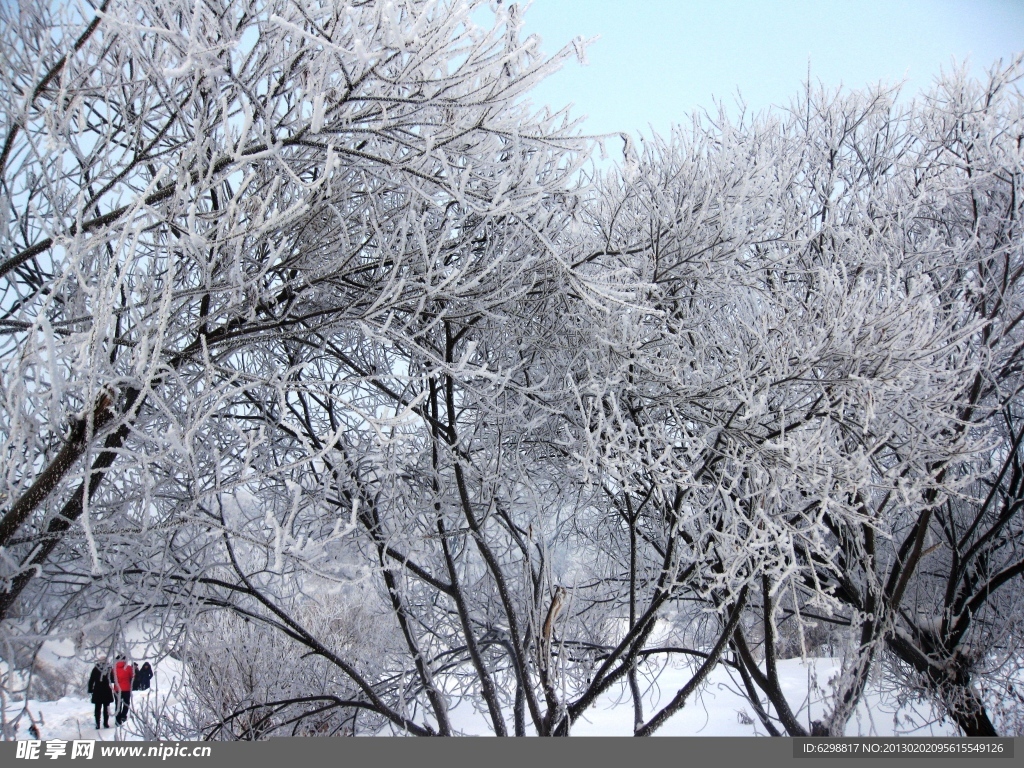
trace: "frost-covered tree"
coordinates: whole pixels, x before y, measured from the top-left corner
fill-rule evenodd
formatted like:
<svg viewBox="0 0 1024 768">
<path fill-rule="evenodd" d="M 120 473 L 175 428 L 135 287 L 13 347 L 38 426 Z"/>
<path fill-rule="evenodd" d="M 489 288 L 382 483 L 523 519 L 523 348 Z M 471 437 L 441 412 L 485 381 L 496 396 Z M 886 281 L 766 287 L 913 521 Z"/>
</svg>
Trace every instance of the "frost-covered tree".
<svg viewBox="0 0 1024 768">
<path fill-rule="evenodd" d="M 1016 489 L 1019 309 L 1021 98 L 1014 68 L 995 72 L 986 87 L 954 74 L 919 104 L 900 105 L 885 91 L 847 96 L 811 91 L 787 113 L 743 121 L 696 121 L 666 141 L 655 139 L 608 176 L 592 222 L 602 239 L 588 259 L 607 275 L 626 270 L 646 292 L 645 301 L 591 323 L 593 360 L 579 392 L 593 464 L 631 533 L 651 543 L 650 521 L 671 523 L 656 563 L 677 539 L 692 597 L 717 608 L 742 584 L 755 590 L 756 646 L 742 622 L 731 641 L 737 674 L 768 731 L 843 733 L 874 667 L 894 662 L 939 709 L 970 735 L 994 735 L 982 698 L 1019 712 L 1012 690 L 1019 677 L 1020 518 Z M 774 662 L 782 620 L 797 640 L 822 623 L 836 623 L 846 644 L 844 667 L 824 721 L 801 724 L 782 691 Z M 987 695 L 974 685 L 987 675 Z"/>
<path fill-rule="evenodd" d="M 977 435 L 986 445 L 969 465 L 936 467 L 962 490 L 914 511 L 892 533 L 896 556 L 876 572 L 886 597 L 905 588 L 903 603 L 893 610 L 885 638 L 902 688 L 927 695 L 968 736 L 1019 732 L 1020 699 L 1013 694 L 1021 675 L 1019 607 L 1023 569 L 1019 481 L 1021 265 L 1021 142 L 1024 135 L 1024 105 L 1019 88 L 1019 65 L 994 69 L 986 82 L 972 81 L 962 71 L 949 76 L 898 121 L 888 118 L 895 147 L 847 161 L 862 179 L 872 163 L 886 166 L 886 184 L 899 194 L 886 203 L 885 221 L 901 221 L 895 243 L 918 259 L 947 302 L 959 308 L 965 325 L 979 328 L 970 338 L 963 388 L 958 397 L 959 433 Z M 866 589 L 850 588 L 865 577 L 863 560 L 847 562 L 849 581 L 838 590 L 852 609 L 863 609 Z"/>
<path fill-rule="evenodd" d="M 692 283 L 685 291 L 689 313 L 712 306 L 702 321 L 677 311 L 686 324 L 684 350 L 699 349 L 709 326 L 740 322 L 719 354 L 743 384 L 720 383 L 711 401 L 713 458 L 697 465 L 722 467 L 715 488 L 748 532 L 741 549 L 749 555 L 768 543 L 767 561 L 755 569 L 761 579 L 757 649 L 740 629 L 733 640 L 742 681 L 769 731 L 842 733 L 874 666 L 896 664 L 902 692 L 924 694 L 968 735 L 994 735 L 989 706 L 1012 733 L 1019 677 L 1020 513 L 1016 483 L 1019 356 L 1020 154 L 1021 98 L 1014 68 L 995 72 L 985 86 L 954 74 L 917 105 L 899 105 L 886 93 L 845 96 L 811 92 L 777 123 L 715 127 L 715 149 L 691 151 L 695 161 L 724 152 L 726 167 L 709 175 L 754 171 L 759 147 L 774 159 L 759 181 L 777 189 L 765 208 L 752 201 L 736 205 L 734 216 L 754 216 L 741 225 L 739 238 L 748 237 L 738 273 L 707 281 L 713 255 L 734 249 L 736 240 L 715 221 L 705 245 L 690 235 Z M 846 640 L 846 663 L 824 720 L 802 725 L 781 690 L 773 659 L 782 620 L 791 637 L 822 623 L 835 623 Z M 676 206 L 646 235 L 651 253 L 676 248 L 672 230 L 686 220 Z M 664 177 L 651 190 L 678 189 L 692 204 L 694 183 Z M 723 286 L 716 304 L 704 304 L 701 283 Z M 680 154 L 663 151 L 653 165 L 674 170 Z M 763 235 L 763 209 L 785 226 Z M 688 415 L 681 448 L 703 421 Z M 676 387 L 689 407 L 699 400 L 680 383 Z M 752 307 L 741 301 L 756 274 Z M 757 177 L 741 187 L 757 192 Z M 731 202 L 719 192 L 711 205 Z M 699 362 L 693 371 L 716 370 Z M 642 229 L 625 223 L 623 233 Z"/>
<path fill-rule="evenodd" d="M 418 350 L 414 363 L 450 367 L 430 338 L 446 320 L 502 303 L 511 280 L 520 294 L 549 254 L 559 211 L 569 198 L 580 145 L 564 115 L 536 113 L 522 98 L 530 86 L 559 62 L 539 57 L 534 39 L 519 40 L 516 10 L 476 3 L 190 3 L 156 0 L 71 9 L 39 3 L 3 7 L 3 231 L 3 516 L 0 526 L 4 570 L 0 606 L 9 642 L 94 611 L 122 623 L 176 604 L 231 602 L 193 593 L 197 584 L 253 592 L 245 570 L 257 550 L 269 552 L 278 590 L 303 589 L 295 571 L 347 571 L 334 549 L 358 520 L 358 503 L 342 485 L 365 471 L 382 481 L 404 423 L 423 410 L 407 349 Z M 490 13 L 491 28 L 476 25 L 476 12 Z M 235 536 L 247 538 L 254 551 L 240 553 Z M 408 720 L 376 699 L 398 723 Z"/>
</svg>

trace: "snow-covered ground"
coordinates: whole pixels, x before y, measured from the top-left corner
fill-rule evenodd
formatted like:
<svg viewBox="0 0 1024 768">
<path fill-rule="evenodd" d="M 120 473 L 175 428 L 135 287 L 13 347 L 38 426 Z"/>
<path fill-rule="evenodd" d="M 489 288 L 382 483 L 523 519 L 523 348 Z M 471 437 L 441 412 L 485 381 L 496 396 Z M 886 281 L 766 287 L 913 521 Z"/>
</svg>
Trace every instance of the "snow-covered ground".
<svg viewBox="0 0 1024 768">
<path fill-rule="evenodd" d="M 691 697 L 684 708 L 667 721 L 657 734 L 664 736 L 743 736 L 766 735 L 751 706 L 740 693 L 741 684 L 737 675 L 734 680 L 725 667 L 720 666 L 709 675 L 709 681 L 700 695 Z M 847 735 L 955 735 L 956 726 L 936 722 L 929 705 L 924 703 L 900 706 L 875 685 L 870 687 L 847 728 Z M 823 715 L 825 694 L 820 690 L 839 669 L 838 659 L 818 658 L 806 660 L 790 659 L 777 662 L 781 685 L 792 708 L 804 724 Z M 632 731 L 632 703 L 626 691 L 621 689 L 616 696 L 606 696 L 587 712 L 572 730 L 575 735 L 630 735 Z M 647 690 L 644 715 L 647 719 L 668 703 L 689 679 L 691 671 L 677 667 L 667 667 Z"/>
<path fill-rule="evenodd" d="M 765 735 L 749 703 L 739 694 L 740 684 L 722 665 L 712 672 L 704 688 L 656 733 L 665 736 L 746 736 Z M 95 730 L 92 706 L 84 689 L 90 666 L 61 654 L 67 651 L 59 644 L 49 644 L 41 656 L 52 666 L 63 665 L 81 677 L 81 694 L 66 696 L 55 701 L 28 701 L 27 707 L 42 739 L 140 740 L 144 735 L 131 719 L 125 727 Z M 847 730 L 847 735 L 956 735 L 955 725 L 937 720 L 927 703 L 900 703 L 877 684 L 871 684 Z M 822 716 L 829 680 L 838 670 L 838 660 L 829 658 L 781 660 L 778 665 L 782 687 L 797 717 L 805 723 Z M 629 736 L 632 732 L 633 711 L 628 692 L 623 686 L 603 696 L 573 727 L 573 735 L 602 736 Z M 152 690 L 133 693 L 133 711 L 154 710 L 173 712 L 178 706 L 176 695 L 181 675 L 180 662 L 166 657 L 155 664 L 156 674 Z M 646 688 L 644 715 L 647 719 L 668 702 L 690 677 L 690 670 L 680 665 L 663 668 L 654 682 L 640 683 Z M 452 708 L 452 726 L 467 735 L 489 735 L 486 718 L 465 700 Z M 135 661 L 153 660 L 141 642 L 129 654 Z M 28 738 L 29 719 L 22 718 L 18 736 Z M 25 703 L 8 703 L 8 718 Z"/>
<path fill-rule="evenodd" d="M 740 680 L 732 678 L 726 668 L 720 666 L 710 674 L 707 683 L 698 696 L 691 696 L 684 708 L 669 719 L 655 735 L 664 736 L 753 736 L 766 734 L 747 700 L 740 693 Z M 899 703 L 876 684 L 870 686 L 847 729 L 847 735 L 906 736 L 957 735 L 955 725 L 938 721 L 927 703 Z M 778 664 L 781 685 L 792 708 L 802 722 L 808 723 L 824 714 L 825 693 L 821 690 L 840 667 L 837 659 L 817 658 L 804 661 L 797 659 L 782 660 Z M 632 735 L 633 707 L 626 688 L 622 686 L 598 700 L 573 727 L 572 734 L 579 736 L 628 736 Z M 671 700 L 691 676 L 690 669 L 670 666 L 662 670 L 653 684 L 648 683 L 645 693 L 644 718 L 648 719 Z M 465 734 L 490 735 L 485 718 L 467 702 L 453 708 L 452 721 L 454 727 Z"/>
<path fill-rule="evenodd" d="M 110 728 L 96 730 L 93 716 L 94 708 L 87 695 L 77 696 L 66 696 L 55 701 L 42 701 L 29 700 L 27 707 L 41 739 L 92 739 L 106 741 L 129 741 L 142 740 L 142 734 L 134 728 L 131 720 L 123 727 L 114 727 L 114 706 L 110 708 Z M 134 692 L 132 696 L 132 709 L 154 706 L 158 697 L 165 700 L 169 697 L 155 690 Z M 29 732 L 30 720 L 22 717 L 17 734 L 17 738 L 35 738 Z M 24 702 L 9 703 L 9 718 L 24 706 Z M 161 670 L 165 670 L 165 665 L 161 665 Z"/>
</svg>

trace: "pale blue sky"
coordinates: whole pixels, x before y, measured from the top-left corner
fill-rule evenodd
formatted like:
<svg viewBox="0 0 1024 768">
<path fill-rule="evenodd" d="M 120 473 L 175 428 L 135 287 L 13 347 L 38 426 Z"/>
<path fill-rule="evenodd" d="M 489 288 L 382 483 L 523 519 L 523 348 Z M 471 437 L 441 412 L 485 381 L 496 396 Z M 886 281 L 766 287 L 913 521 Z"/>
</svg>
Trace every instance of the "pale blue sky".
<svg viewBox="0 0 1024 768">
<path fill-rule="evenodd" d="M 526 13 L 524 31 L 542 36 L 544 52 L 552 53 L 577 35 L 602 37 L 586 50 L 590 64 L 584 67 L 573 61 L 535 91 L 534 103 L 576 104 L 575 113 L 590 115 L 583 128 L 590 133 L 648 131 L 649 124 L 662 134 L 694 110 L 713 107 L 713 96 L 733 105 L 738 88 L 751 109 L 789 103 L 806 78 L 809 60 L 813 80 L 856 88 L 882 81 L 893 84 L 907 79 L 906 93 L 928 87 L 941 68 L 969 57 L 974 72 L 982 75 L 1000 56 L 1007 62 L 1024 47 L 1024 0 L 536 0 Z"/>
</svg>

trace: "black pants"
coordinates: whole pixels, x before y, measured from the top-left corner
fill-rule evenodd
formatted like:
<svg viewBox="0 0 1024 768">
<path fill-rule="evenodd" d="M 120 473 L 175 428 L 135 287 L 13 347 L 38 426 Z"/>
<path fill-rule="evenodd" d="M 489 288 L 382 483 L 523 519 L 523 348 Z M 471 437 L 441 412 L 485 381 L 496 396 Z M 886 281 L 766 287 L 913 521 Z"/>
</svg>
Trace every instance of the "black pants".
<svg viewBox="0 0 1024 768">
<path fill-rule="evenodd" d="M 102 714 L 103 727 L 109 727 L 109 703 L 95 703 L 95 719 L 97 731 L 100 727 L 100 724 L 101 710 Z"/>
<path fill-rule="evenodd" d="M 116 725 L 121 725 L 125 723 L 128 717 L 131 700 L 131 692 L 126 691 L 115 693 L 115 706 L 117 710 L 115 719 Z"/>
</svg>

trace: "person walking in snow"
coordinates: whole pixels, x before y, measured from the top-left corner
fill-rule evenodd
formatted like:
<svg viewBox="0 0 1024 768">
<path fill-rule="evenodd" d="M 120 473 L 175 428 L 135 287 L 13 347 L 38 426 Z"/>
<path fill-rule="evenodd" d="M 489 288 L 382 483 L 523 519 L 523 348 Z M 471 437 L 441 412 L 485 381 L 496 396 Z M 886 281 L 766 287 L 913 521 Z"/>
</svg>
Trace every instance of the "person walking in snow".
<svg viewBox="0 0 1024 768">
<path fill-rule="evenodd" d="M 144 662 L 141 668 L 136 670 L 133 685 L 133 691 L 144 691 L 150 688 L 152 679 L 154 674 L 152 667 L 149 662 Z"/>
<path fill-rule="evenodd" d="M 91 696 L 91 701 L 94 705 L 96 729 L 100 730 L 101 714 L 104 728 L 109 728 L 109 706 L 114 700 L 110 679 L 111 671 L 109 664 L 104 661 L 96 664 L 92 670 L 88 683 L 87 691 Z"/>
<path fill-rule="evenodd" d="M 134 676 L 134 670 L 131 664 L 126 661 L 123 654 L 118 654 L 117 661 L 111 674 L 111 678 L 116 705 L 115 723 L 119 726 L 126 722 L 131 702 L 132 685 Z"/>
</svg>

